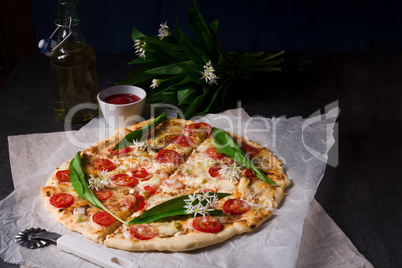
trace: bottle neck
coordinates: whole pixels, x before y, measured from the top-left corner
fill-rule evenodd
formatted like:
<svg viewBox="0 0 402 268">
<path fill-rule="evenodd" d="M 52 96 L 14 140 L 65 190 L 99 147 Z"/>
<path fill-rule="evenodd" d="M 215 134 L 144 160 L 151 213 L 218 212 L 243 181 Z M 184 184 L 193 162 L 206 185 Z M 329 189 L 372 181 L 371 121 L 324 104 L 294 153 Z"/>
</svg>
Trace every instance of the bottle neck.
<svg viewBox="0 0 402 268">
<path fill-rule="evenodd" d="M 59 10 L 58 19 L 58 24 L 64 26 L 61 31 L 60 30 L 57 38 L 59 42 L 67 37 L 70 31 L 72 31 L 72 33 L 65 42 L 77 42 L 85 44 L 85 41 L 80 29 L 79 25 L 81 20 L 79 12 L 78 4 L 78 0 L 59 0 L 58 3 L 59 7 L 58 12 Z"/>
<path fill-rule="evenodd" d="M 79 12 L 78 4 L 78 0 L 59 0 L 58 3 L 58 12 L 59 10 L 58 19 L 59 23 L 65 25 L 69 25 L 71 18 L 72 24 L 72 26 L 80 25 L 79 24 L 81 20 Z"/>
</svg>

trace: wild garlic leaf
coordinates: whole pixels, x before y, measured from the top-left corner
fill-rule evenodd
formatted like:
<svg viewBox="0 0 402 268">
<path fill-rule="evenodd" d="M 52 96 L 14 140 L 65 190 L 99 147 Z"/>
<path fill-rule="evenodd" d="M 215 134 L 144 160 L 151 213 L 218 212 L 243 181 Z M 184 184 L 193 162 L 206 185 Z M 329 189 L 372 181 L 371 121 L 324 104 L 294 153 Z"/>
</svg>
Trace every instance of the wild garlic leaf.
<svg viewBox="0 0 402 268">
<path fill-rule="evenodd" d="M 176 20 L 176 32 L 177 40 L 183 47 L 187 54 L 193 61 L 194 62 L 200 64 L 204 64 L 204 63 L 208 57 L 207 56 L 203 50 L 199 45 L 194 43 L 191 39 L 187 37 L 181 29 L 179 25 Z"/>
<path fill-rule="evenodd" d="M 222 90 L 223 89 L 227 88 L 231 83 L 233 81 L 229 80 L 226 80 L 225 82 L 218 86 L 216 90 L 212 93 L 209 101 L 206 107 L 204 106 L 200 108 L 204 108 L 201 111 L 199 110 L 193 114 L 195 115 L 207 113 L 209 111 L 217 110 L 215 109 L 218 104 L 218 106 L 220 105 L 219 100 L 217 97 L 218 95 Z"/>
<path fill-rule="evenodd" d="M 183 195 L 166 201 L 155 206 L 148 210 L 147 210 L 137 217 L 129 221 L 128 224 L 141 224 L 148 223 L 167 217 L 183 215 L 191 214 L 193 213 L 187 213 L 185 208 L 186 204 L 185 200 L 188 199 L 190 195 Z M 230 193 L 214 193 L 218 196 L 218 200 L 230 195 Z M 219 210 L 214 210 L 209 214 L 219 213 Z M 199 193 L 197 195 L 201 195 L 204 193 Z"/>
<path fill-rule="evenodd" d="M 159 57 L 153 53 L 147 53 L 145 60 L 143 57 L 139 57 L 135 59 L 128 63 L 127 64 L 127 65 L 140 64 L 155 62 L 160 61 Z"/>
<path fill-rule="evenodd" d="M 173 64 L 179 62 L 187 61 L 189 60 L 188 56 L 184 53 L 182 51 L 181 47 L 177 44 L 173 44 L 161 41 L 158 37 L 147 37 L 145 40 L 147 44 L 147 48 L 148 47 L 154 51 L 160 58 L 170 64 Z"/>
<path fill-rule="evenodd" d="M 114 150 L 121 149 L 133 144 L 133 141 L 138 141 L 142 139 L 157 126 L 166 119 L 167 115 L 164 111 L 161 115 L 145 126 L 141 128 L 131 132 L 124 137 L 113 149 Z"/>
<path fill-rule="evenodd" d="M 148 70 L 159 67 L 164 63 L 160 60 L 156 60 L 148 63 L 147 64 L 142 66 L 130 73 L 126 76 L 119 82 L 118 81 L 117 85 L 135 85 L 144 81 L 151 79 L 156 75 L 151 73 L 152 74 L 144 73 Z"/>
<path fill-rule="evenodd" d="M 134 41 L 140 38 L 147 37 L 144 34 L 139 31 L 134 27 L 133 26 L 132 35 L 132 40 Z"/>
<path fill-rule="evenodd" d="M 177 92 L 177 96 L 179 103 L 180 107 L 183 104 L 191 104 L 197 94 L 197 90 L 198 91 L 194 86 L 192 88 L 191 85 L 189 87 L 182 89 L 178 90 Z"/>
<path fill-rule="evenodd" d="M 188 83 L 189 79 L 185 73 L 182 72 L 178 74 L 162 80 L 159 86 L 152 88 L 147 94 L 147 100 L 148 102 L 148 97 L 154 97 L 159 94 L 168 90 L 173 89 L 173 91 L 177 91 L 175 89 L 181 85 L 184 84 Z"/>
<path fill-rule="evenodd" d="M 190 115 L 194 115 L 202 105 L 207 98 L 209 93 L 211 89 L 209 88 L 204 87 L 203 91 L 205 92 L 201 95 L 198 95 L 184 112 L 184 117 L 189 119 Z"/>
<path fill-rule="evenodd" d="M 213 33 L 213 34 L 217 35 L 217 31 L 218 25 L 218 23 L 219 25 L 218 20 L 213 21 L 212 23 L 210 23 L 209 27 Z"/>
<path fill-rule="evenodd" d="M 191 30 L 196 40 L 200 45 L 208 54 L 209 58 L 215 58 L 217 51 L 215 45 L 216 41 L 213 37 L 209 28 L 206 24 L 196 5 L 194 0 L 190 4 L 188 11 L 188 17 Z"/>
<path fill-rule="evenodd" d="M 192 82 L 200 86 L 204 86 L 205 84 L 204 80 L 200 79 L 201 77 L 202 65 L 194 63 L 194 62 L 189 61 L 187 62 L 181 62 L 176 64 L 183 70 L 183 71 L 188 77 Z"/>
<path fill-rule="evenodd" d="M 82 169 L 80 163 L 80 153 L 82 152 L 78 152 L 70 163 L 69 168 L 69 172 L 70 180 L 71 182 L 73 187 L 79 196 L 83 197 L 84 195 L 85 179 L 85 175 L 81 174 L 80 169 L 82 172 Z M 77 170 L 79 174 L 78 175 L 76 171 L 74 170 Z"/>
<path fill-rule="evenodd" d="M 154 74 L 165 75 L 165 74 L 169 75 L 173 75 L 180 74 L 182 71 L 182 69 L 178 66 L 175 64 L 169 64 L 171 65 L 166 65 L 158 67 L 145 71 L 145 73 Z"/>
</svg>

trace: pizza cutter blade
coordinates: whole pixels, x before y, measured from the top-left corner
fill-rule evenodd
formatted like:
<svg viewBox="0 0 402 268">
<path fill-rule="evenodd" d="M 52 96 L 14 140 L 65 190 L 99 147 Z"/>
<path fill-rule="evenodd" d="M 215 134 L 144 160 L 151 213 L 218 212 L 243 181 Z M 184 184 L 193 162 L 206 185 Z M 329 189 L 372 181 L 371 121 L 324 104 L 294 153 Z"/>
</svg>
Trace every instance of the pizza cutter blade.
<svg viewBox="0 0 402 268">
<path fill-rule="evenodd" d="M 19 245 L 30 249 L 34 249 L 47 246 L 51 242 L 56 243 L 58 248 L 66 252 L 71 253 L 96 264 L 108 268 L 131 268 L 138 267 L 138 265 L 105 249 L 69 235 L 61 235 L 53 232 L 49 232 L 44 229 L 36 228 L 31 228 L 19 232 L 15 237 L 16 241 Z"/>
</svg>

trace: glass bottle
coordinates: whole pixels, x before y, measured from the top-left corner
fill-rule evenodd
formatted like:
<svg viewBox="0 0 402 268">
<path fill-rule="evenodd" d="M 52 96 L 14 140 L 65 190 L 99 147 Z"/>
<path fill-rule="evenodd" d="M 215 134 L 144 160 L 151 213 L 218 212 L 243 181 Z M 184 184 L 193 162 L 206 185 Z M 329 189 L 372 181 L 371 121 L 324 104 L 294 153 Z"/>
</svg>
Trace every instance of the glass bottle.
<svg viewBox="0 0 402 268">
<path fill-rule="evenodd" d="M 58 6 L 59 12 L 56 24 L 59 28 L 57 39 L 58 44 L 55 48 L 50 57 L 50 65 L 53 89 L 54 91 L 55 111 L 56 115 L 60 120 L 70 123 L 83 123 L 88 121 L 98 114 L 98 109 L 96 97 L 98 91 L 97 82 L 96 57 L 93 50 L 85 41 L 79 27 L 81 21 L 78 6 L 78 0 L 58 0 Z"/>
</svg>

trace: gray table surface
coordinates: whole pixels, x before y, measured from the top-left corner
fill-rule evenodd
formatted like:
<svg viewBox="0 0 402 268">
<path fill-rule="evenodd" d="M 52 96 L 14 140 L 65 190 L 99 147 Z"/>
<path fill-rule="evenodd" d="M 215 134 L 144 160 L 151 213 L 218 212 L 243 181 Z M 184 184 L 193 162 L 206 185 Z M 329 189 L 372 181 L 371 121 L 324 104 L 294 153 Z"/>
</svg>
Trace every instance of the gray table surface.
<svg viewBox="0 0 402 268">
<path fill-rule="evenodd" d="M 238 85 L 237 89 L 230 93 L 228 108 L 235 108 L 235 101 L 241 100 L 242 106 L 250 115 L 277 116 L 300 116 L 307 117 L 318 110 L 323 111 L 328 104 L 338 100 L 341 113 L 338 121 L 339 130 L 335 153 L 339 158 L 339 164 L 335 167 L 328 166 L 324 177 L 315 197 L 330 216 L 351 240 L 360 252 L 376 267 L 402 267 L 402 257 L 400 253 L 402 246 L 402 216 L 400 212 L 402 180 L 397 164 L 402 161 L 402 143 L 400 137 L 402 130 L 402 67 L 402 57 L 399 52 L 381 56 L 361 55 L 331 55 L 320 58 L 303 73 L 295 74 L 285 74 L 270 82 L 269 90 L 264 76 Z M 56 119 L 53 110 L 53 100 L 49 70 L 48 59 L 40 55 L 26 55 L 19 60 L 0 92 L 0 156 L 3 161 L 0 162 L 0 200 L 13 191 L 13 186 L 9 162 L 7 136 L 34 133 L 45 133 L 65 130 L 63 124 Z M 97 55 L 99 90 L 111 86 L 125 76 L 134 67 L 125 65 L 134 55 Z M 4 263 L 0 261 L 0 267 L 15 267 Z M 80 125 L 74 127 L 79 130 Z"/>
</svg>

